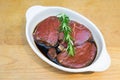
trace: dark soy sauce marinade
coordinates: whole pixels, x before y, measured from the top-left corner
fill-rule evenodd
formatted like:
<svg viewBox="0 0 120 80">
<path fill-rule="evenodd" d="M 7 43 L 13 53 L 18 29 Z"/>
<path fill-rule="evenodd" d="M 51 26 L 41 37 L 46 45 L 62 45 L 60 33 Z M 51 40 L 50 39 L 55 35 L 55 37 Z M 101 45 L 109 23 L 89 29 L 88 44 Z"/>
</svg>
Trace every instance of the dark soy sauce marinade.
<svg viewBox="0 0 120 80">
<path fill-rule="evenodd" d="M 35 43 L 37 47 L 43 54 L 45 56 L 53 62 L 60 65 L 56 58 L 54 59 L 51 58 L 48 54 L 49 47 L 50 49 L 51 47 L 46 46 L 46 45 L 37 41 L 35 41 Z M 60 52 L 60 50 L 58 48 L 59 45 L 57 44 L 54 48 L 56 49 L 56 53 L 59 54 Z"/>
</svg>

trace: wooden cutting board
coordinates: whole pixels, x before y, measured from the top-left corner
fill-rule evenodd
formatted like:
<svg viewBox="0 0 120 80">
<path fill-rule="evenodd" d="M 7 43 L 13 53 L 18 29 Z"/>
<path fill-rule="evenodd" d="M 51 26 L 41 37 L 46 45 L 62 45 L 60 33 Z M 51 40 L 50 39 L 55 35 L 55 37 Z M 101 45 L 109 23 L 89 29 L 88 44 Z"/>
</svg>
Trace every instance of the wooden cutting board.
<svg viewBox="0 0 120 80">
<path fill-rule="evenodd" d="M 0 0 L 0 80 L 114 80 L 119 80 L 120 78 L 120 0 L 70 0 Z M 112 62 L 110 68 L 106 71 L 98 73 L 77 73 L 79 74 L 68 73 L 58 70 L 52 67 L 46 63 L 41 60 L 32 50 L 29 46 L 26 40 L 25 33 L 25 26 L 26 22 L 25 17 L 26 10 L 31 6 L 33 6 L 33 5 L 54 6 L 62 6 L 68 8 L 69 8 L 80 13 L 88 18 L 96 24 L 101 31 L 104 37 L 107 47 L 107 49 L 111 57 Z"/>
</svg>

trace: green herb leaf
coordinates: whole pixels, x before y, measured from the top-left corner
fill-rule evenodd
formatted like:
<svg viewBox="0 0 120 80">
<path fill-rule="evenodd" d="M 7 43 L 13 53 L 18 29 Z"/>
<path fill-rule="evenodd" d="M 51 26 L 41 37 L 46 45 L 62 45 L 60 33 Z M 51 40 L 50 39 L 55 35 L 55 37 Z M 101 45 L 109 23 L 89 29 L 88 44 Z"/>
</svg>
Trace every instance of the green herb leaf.
<svg viewBox="0 0 120 80">
<path fill-rule="evenodd" d="M 69 26 L 69 22 L 70 20 L 68 16 L 63 13 L 62 13 L 57 16 L 59 19 L 61 23 L 60 28 L 60 32 L 61 30 L 64 34 L 64 41 L 67 42 L 67 51 L 70 56 L 74 56 L 75 51 L 74 48 L 72 38 L 70 34 L 71 34 L 71 28 Z"/>
</svg>

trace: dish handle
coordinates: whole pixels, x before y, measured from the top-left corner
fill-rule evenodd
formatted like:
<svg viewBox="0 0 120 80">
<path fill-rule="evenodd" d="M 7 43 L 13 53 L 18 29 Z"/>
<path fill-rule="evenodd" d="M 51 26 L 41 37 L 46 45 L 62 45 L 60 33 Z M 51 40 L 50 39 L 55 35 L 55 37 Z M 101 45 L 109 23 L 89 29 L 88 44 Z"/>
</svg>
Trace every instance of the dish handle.
<svg viewBox="0 0 120 80">
<path fill-rule="evenodd" d="M 104 48 L 102 51 L 101 55 L 100 56 L 96 62 L 94 63 L 93 64 L 90 69 L 90 71 L 101 72 L 101 71 L 105 71 L 105 70 L 109 68 L 107 67 L 109 67 L 111 63 L 110 56 L 108 54 L 107 50 Z"/>
<path fill-rule="evenodd" d="M 26 12 L 26 19 L 28 23 L 36 14 L 46 8 L 42 6 L 33 6 L 29 8 L 28 9 Z"/>
</svg>

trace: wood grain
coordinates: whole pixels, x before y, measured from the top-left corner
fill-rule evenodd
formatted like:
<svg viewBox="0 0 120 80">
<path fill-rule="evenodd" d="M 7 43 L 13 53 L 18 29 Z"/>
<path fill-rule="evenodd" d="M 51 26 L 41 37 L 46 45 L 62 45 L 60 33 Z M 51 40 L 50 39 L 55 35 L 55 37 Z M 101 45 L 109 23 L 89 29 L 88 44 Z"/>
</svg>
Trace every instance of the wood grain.
<svg viewBox="0 0 120 80">
<path fill-rule="evenodd" d="M 119 31 L 120 25 L 120 0 L 74 0 L 76 1 L 70 0 L 13 0 L 0 0 L 0 51 L 0 80 L 114 80 L 119 80 L 120 78 L 120 29 Z M 106 71 L 98 73 L 77 73 L 79 74 L 68 73 L 58 70 L 52 67 L 44 62 L 36 55 L 35 54 L 29 46 L 26 40 L 25 33 L 25 26 L 26 22 L 25 17 L 25 13 L 28 8 L 33 5 L 54 6 L 62 6 L 68 8 L 69 8 L 80 13 L 88 18 L 96 24 L 101 31 L 105 39 L 106 45 L 107 45 L 107 49 L 111 57 L 112 62 L 110 68 Z"/>
</svg>

